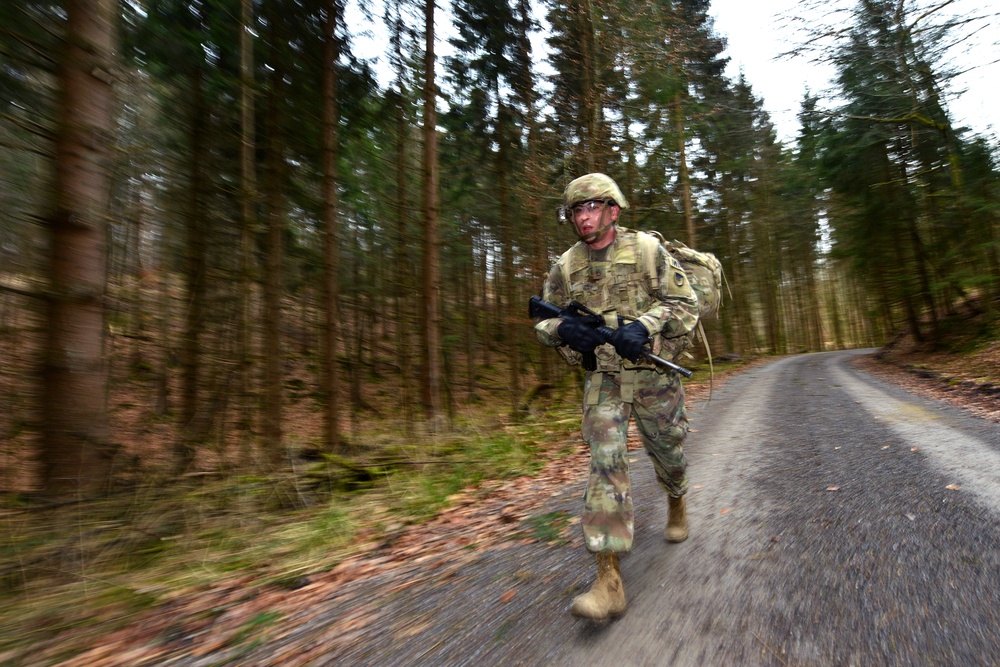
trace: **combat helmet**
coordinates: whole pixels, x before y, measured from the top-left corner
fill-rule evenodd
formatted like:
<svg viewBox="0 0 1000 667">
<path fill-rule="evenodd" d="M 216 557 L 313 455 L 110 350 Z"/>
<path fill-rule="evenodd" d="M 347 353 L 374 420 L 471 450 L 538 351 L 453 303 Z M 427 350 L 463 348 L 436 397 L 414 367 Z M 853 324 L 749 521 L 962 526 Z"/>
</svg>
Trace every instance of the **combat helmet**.
<svg viewBox="0 0 1000 667">
<path fill-rule="evenodd" d="M 629 205 L 617 184 L 613 179 L 605 174 L 595 172 L 576 178 L 567 185 L 563 197 L 565 216 L 571 217 L 572 206 L 581 202 L 599 199 L 613 200 L 622 209 L 627 209 Z"/>
</svg>

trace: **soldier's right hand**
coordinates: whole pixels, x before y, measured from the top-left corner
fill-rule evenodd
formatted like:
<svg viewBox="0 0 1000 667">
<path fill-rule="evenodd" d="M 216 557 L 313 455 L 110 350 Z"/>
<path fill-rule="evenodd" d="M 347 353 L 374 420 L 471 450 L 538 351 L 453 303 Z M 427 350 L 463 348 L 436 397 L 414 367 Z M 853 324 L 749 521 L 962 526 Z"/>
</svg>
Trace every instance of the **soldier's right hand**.
<svg viewBox="0 0 1000 667">
<path fill-rule="evenodd" d="M 557 335 L 572 349 L 582 353 L 592 352 L 600 345 L 605 342 L 602 336 L 592 326 L 578 318 L 564 319 L 558 328 Z"/>
</svg>

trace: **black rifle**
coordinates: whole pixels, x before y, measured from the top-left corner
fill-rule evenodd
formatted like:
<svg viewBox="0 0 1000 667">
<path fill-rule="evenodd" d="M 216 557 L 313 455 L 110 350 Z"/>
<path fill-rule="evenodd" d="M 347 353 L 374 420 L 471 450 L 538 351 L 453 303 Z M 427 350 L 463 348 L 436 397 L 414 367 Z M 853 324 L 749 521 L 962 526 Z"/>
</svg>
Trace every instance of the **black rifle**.
<svg viewBox="0 0 1000 667">
<path fill-rule="evenodd" d="M 574 300 L 562 309 L 541 299 L 537 296 L 532 296 L 529 300 L 529 316 L 535 319 L 563 318 L 561 319 L 583 318 L 588 325 L 592 326 L 605 341 L 609 342 L 614 333 L 611 328 L 603 324 L 603 318 L 585 306 Z M 687 378 L 692 376 L 693 372 L 668 360 L 643 350 L 645 358 L 654 363 L 676 372 Z M 583 367 L 590 372 L 596 369 L 596 356 L 593 352 L 583 353 Z"/>
</svg>

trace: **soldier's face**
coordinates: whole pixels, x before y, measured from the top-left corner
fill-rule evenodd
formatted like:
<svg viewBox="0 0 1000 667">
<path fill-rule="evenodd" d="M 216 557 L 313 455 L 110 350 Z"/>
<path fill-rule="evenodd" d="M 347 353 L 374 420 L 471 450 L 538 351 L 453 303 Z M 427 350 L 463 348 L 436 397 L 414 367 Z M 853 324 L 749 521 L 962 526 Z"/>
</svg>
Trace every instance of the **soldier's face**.
<svg viewBox="0 0 1000 667">
<path fill-rule="evenodd" d="M 613 238 L 613 224 L 618 217 L 619 207 L 602 200 L 593 200 L 575 205 L 572 209 L 574 225 L 578 234 L 583 241 L 592 247 L 600 249 L 609 244 Z"/>
</svg>

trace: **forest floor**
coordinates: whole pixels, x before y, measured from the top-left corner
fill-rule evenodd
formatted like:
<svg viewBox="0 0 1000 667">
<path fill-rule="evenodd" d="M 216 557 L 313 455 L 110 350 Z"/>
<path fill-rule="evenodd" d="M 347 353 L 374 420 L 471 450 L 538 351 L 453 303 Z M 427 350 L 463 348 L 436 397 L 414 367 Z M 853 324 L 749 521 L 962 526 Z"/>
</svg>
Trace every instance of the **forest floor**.
<svg viewBox="0 0 1000 667">
<path fill-rule="evenodd" d="M 913 342 L 908 336 L 885 346 L 872 358 L 863 358 L 861 365 L 864 369 L 914 393 L 946 402 L 969 411 L 976 416 L 994 422 L 1000 422 L 1000 340 L 979 344 L 973 348 L 960 351 L 928 351 Z"/>
<path fill-rule="evenodd" d="M 320 566 L 281 572 L 247 564 L 254 552 L 221 568 L 206 561 L 204 567 L 212 576 L 183 583 L 144 576 L 141 561 L 110 585 L 81 565 L 78 578 L 85 586 L 82 598 L 79 586 L 60 595 L 29 586 L 19 591 L 8 576 L 0 596 L 7 599 L 0 623 L 0 666 L 218 664 L 217 658 L 252 652 L 262 642 L 286 642 L 282 664 L 304 664 L 360 631 L 405 632 L 405 628 L 371 627 L 394 622 L 371 614 L 365 597 L 388 592 L 366 590 L 365 582 L 391 575 L 401 590 L 412 584 L 416 572 L 434 572 L 444 580 L 471 559 L 522 542 L 556 542 L 578 546 L 578 518 L 567 512 L 546 512 L 554 500 L 576 497 L 584 480 L 588 454 L 580 442 L 572 410 L 566 411 L 564 427 L 549 434 L 564 439 L 560 445 L 539 450 L 542 461 L 532 474 L 500 480 L 483 480 L 449 495 L 443 509 L 418 522 L 385 518 L 385 507 L 372 507 L 380 517 L 379 530 L 361 531 L 351 539 L 317 545 L 326 552 Z M 944 401 L 1000 424 L 1000 340 L 957 353 L 923 351 L 907 340 L 899 340 L 860 362 L 865 370 L 916 393 Z M 354 611 L 322 624 L 315 637 L 292 636 L 280 619 L 304 621 L 349 589 L 357 601 Z M 707 381 L 688 383 L 688 399 L 696 426 L 698 407 L 711 391 Z M 768 361 L 761 358 L 715 375 L 716 389 L 734 374 Z M 138 560 L 155 557 L 156 546 L 140 542 Z M 504 604 L 517 595 L 513 588 L 499 596 Z M 629 448 L 641 447 L 635 439 Z"/>
</svg>

